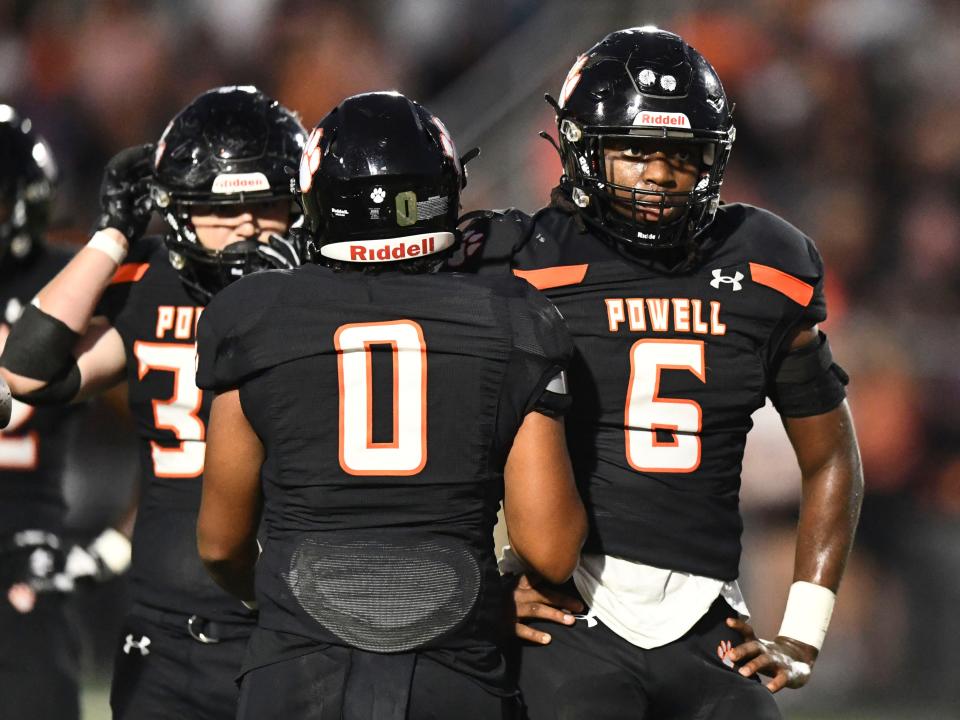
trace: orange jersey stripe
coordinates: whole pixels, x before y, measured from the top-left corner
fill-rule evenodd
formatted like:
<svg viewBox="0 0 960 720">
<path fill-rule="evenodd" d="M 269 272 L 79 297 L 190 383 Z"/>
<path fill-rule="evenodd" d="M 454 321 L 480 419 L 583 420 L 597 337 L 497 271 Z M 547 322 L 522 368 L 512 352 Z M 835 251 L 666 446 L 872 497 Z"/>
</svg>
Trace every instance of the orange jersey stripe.
<svg viewBox="0 0 960 720">
<path fill-rule="evenodd" d="M 813 286 L 775 268 L 751 262 L 749 266 L 753 281 L 771 288 L 781 293 L 803 307 L 808 306 L 812 299 L 814 290 Z"/>
<path fill-rule="evenodd" d="M 125 263 L 118 268 L 111 280 L 109 284 L 115 284 L 129 282 L 136 282 L 140 280 L 149 267 L 149 263 Z"/>
<path fill-rule="evenodd" d="M 588 268 L 588 264 L 576 265 L 558 266 L 534 270 L 513 270 L 514 275 L 526 280 L 539 290 L 569 285 L 576 285 L 583 281 Z"/>
</svg>

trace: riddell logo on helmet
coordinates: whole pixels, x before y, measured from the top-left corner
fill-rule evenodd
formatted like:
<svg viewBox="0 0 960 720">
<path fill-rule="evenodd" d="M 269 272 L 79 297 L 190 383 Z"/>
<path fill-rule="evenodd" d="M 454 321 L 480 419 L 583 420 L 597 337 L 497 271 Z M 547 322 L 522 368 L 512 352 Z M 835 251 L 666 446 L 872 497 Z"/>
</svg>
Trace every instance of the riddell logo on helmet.
<svg viewBox="0 0 960 720">
<path fill-rule="evenodd" d="M 414 243 L 400 242 L 396 244 L 386 244 L 378 248 L 366 247 L 362 245 L 350 244 L 350 261 L 360 262 L 401 260 L 436 253 L 436 238 L 431 236 Z"/>
<path fill-rule="evenodd" d="M 321 255 L 332 259 L 351 262 L 390 262 L 417 258 L 439 252 L 453 245 L 455 236 L 447 231 L 429 234 L 392 239 L 348 241 L 324 245 L 321 249 Z"/>
<path fill-rule="evenodd" d="M 636 126 L 645 126 L 668 127 L 691 128 L 691 124 L 688 117 L 683 113 L 658 112 L 640 111 L 636 116 L 633 124 Z"/>
<path fill-rule="evenodd" d="M 265 190 L 270 190 L 270 183 L 264 174 L 259 172 L 253 173 L 229 174 L 221 174 L 216 177 L 212 186 L 212 192 L 218 194 L 229 194 L 243 192 L 249 192 Z"/>
</svg>

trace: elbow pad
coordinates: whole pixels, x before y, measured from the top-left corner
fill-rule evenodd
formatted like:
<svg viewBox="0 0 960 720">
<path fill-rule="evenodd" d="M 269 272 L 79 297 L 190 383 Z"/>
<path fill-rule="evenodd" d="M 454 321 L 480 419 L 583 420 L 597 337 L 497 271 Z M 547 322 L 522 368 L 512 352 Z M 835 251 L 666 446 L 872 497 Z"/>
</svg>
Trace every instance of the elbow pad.
<svg viewBox="0 0 960 720">
<path fill-rule="evenodd" d="M 81 374 L 78 366 L 74 360 L 61 375 L 50 380 L 43 386 L 36 390 L 30 392 L 16 395 L 16 399 L 33 406 L 60 405 L 70 403 L 78 394 L 81 384 Z"/>
<path fill-rule="evenodd" d="M 72 352 L 79 336 L 61 321 L 31 304 L 26 307 L 21 317 L 12 327 L 0 360 L 0 364 L 15 374 L 45 382 L 44 386 L 30 393 L 14 395 L 17 399 L 32 405 L 64 404 L 73 400 L 79 390 L 81 382 L 80 372 Z"/>
<path fill-rule="evenodd" d="M 815 341 L 803 347 L 792 350 L 781 357 L 769 394 L 778 412 L 785 417 L 807 417 L 822 414 L 836 408 L 846 397 L 845 387 L 849 381 L 847 373 L 834 362 L 828 341 L 822 330 Z"/>
<path fill-rule="evenodd" d="M 0 364 L 15 374 L 41 381 L 50 381 L 65 376 L 76 362 L 72 354 L 73 348 L 80 336 L 58 319 L 44 312 L 31 303 L 25 308 L 21 317 L 12 327 L 0 360 Z"/>
</svg>

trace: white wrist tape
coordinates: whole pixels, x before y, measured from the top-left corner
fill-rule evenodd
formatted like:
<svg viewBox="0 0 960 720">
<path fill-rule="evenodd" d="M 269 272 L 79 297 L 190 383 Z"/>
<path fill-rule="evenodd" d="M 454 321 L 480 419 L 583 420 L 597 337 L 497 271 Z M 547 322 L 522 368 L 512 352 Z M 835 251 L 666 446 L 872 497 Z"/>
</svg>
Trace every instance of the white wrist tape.
<svg viewBox="0 0 960 720">
<path fill-rule="evenodd" d="M 118 575 L 123 573 L 129 568 L 131 560 L 131 543 L 129 539 L 114 528 L 106 528 L 88 547 L 88 551 L 100 558 L 103 563 L 113 574 Z"/>
<path fill-rule="evenodd" d="M 127 254 L 127 249 L 108 234 L 102 231 L 96 231 L 86 246 L 91 249 L 97 250 L 108 256 L 116 265 L 122 264 Z"/>
<path fill-rule="evenodd" d="M 791 638 L 820 649 L 823 643 L 831 618 L 836 598 L 835 593 L 825 587 L 802 581 L 792 583 L 779 635 Z"/>
</svg>

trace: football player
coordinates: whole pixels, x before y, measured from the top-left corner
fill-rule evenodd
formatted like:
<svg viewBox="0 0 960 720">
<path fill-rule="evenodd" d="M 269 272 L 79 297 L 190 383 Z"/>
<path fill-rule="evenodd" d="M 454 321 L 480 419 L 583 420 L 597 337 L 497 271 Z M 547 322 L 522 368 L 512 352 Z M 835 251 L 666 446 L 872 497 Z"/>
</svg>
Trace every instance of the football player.
<svg viewBox="0 0 960 720">
<path fill-rule="evenodd" d="M 308 230 L 309 263 L 291 272 L 269 272 L 243 279 L 216 297 L 200 321 L 198 384 L 217 393 L 211 413 L 198 539 L 200 553 L 216 580 L 244 601 L 259 605 L 259 621 L 244 668 L 239 717 L 251 719 L 324 717 L 381 720 L 514 718 L 518 703 L 498 648 L 502 609 L 492 537 L 497 508 L 504 495 L 507 528 L 517 553 L 543 576 L 562 583 L 573 571 L 586 530 L 586 517 L 573 481 L 560 415 L 569 402 L 562 375 L 572 347 L 557 310 L 528 284 L 508 276 L 482 278 L 434 273 L 454 244 L 464 165 L 440 119 L 398 93 L 371 93 L 347 98 L 312 131 L 300 167 L 300 189 Z M 261 514 L 265 524 L 262 556 L 258 556 L 257 530 Z"/>
<path fill-rule="evenodd" d="M 77 640 L 64 615 L 65 595 L 80 577 L 106 578 L 124 571 L 129 563 L 130 541 L 116 529 L 107 529 L 88 547 L 66 548 L 63 537 L 66 506 L 62 484 L 66 446 L 80 416 L 66 408 L 35 408 L 12 399 L 4 382 L 0 388 L 0 647 L 0 690 L 5 712 L 14 717 L 60 720 L 79 717 Z M 43 242 L 57 173 L 50 147 L 32 128 L 32 122 L 7 105 L 0 105 L 0 332 L 0 351 L 4 346 L 11 325 L 38 291 L 69 262 L 71 253 Z"/>
<path fill-rule="evenodd" d="M 114 718 L 233 717 L 236 710 L 235 676 L 254 621 L 252 613 L 210 581 L 195 552 L 195 527 L 201 489 L 207 417 L 212 396 L 199 391 L 195 382 L 195 326 L 210 297 L 239 276 L 268 267 L 292 267 L 300 262 L 294 244 L 284 237 L 299 211 L 292 202 L 285 168 L 297 166 L 306 133 L 294 114 L 253 87 L 221 87 L 200 95 L 173 119 L 157 143 L 123 150 L 107 165 L 101 191 L 102 213 L 91 241 L 38 295 L 12 330 L 0 364 L 15 397 L 34 403 L 63 403 L 85 397 L 126 379 L 140 439 L 144 488 L 133 536 L 132 605 L 117 651 L 111 697 Z M 162 238 L 142 237 L 153 208 L 162 215 L 167 227 Z"/>
<path fill-rule="evenodd" d="M 613 32 L 575 61 L 555 107 L 564 174 L 547 207 L 530 218 L 516 211 L 476 214 L 465 229 L 467 250 L 457 266 L 489 274 L 507 267 L 545 292 L 563 313 L 576 347 L 569 378 L 574 402 L 566 426 L 576 478 L 587 507 L 591 528 L 574 580 L 580 598 L 566 597 L 524 575 L 515 593 L 518 615 L 571 626 L 517 625 L 518 635 L 538 643 L 523 646 L 520 683 L 531 719 L 648 717 L 779 718 L 771 692 L 806 684 L 821 648 L 858 518 L 863 485 L 858 448 L 845 396 L 846 375 L 832 360 L 829 344 L 817 325 L 826 318 L 822 261 L 813 243 L 798 230 L 770 212 L 743 204 L 720 205 L 719 193 L 734 137 L 731 105 L 711 64 L 678 36 L 650 26 Z M 802 470 L 803 490 L 794 576 L 781 630 L 773 640 L 759 639 L 742 617 L 747 613 L 737 584 L 742 523 L 738 508 L 741 460 L 752 414 L 769 396 L 778 409 Z M 584 605 L 590 609 L 583 621 L 563 620 Z M 756 681 L 758 672 L 773 677 L 765 686 Z"/>
</svg>

